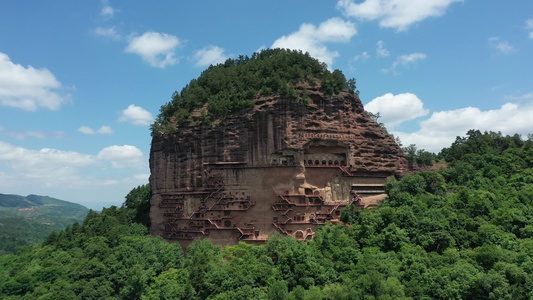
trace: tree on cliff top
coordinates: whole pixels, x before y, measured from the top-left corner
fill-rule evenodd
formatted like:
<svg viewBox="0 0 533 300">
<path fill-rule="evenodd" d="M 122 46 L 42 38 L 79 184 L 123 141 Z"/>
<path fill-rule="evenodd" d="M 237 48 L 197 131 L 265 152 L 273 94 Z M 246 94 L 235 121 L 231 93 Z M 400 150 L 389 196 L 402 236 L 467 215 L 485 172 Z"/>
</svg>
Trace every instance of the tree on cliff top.
<svg viewBox="0 0 533 300">
<path fill-rule="evenodd" d="M 151 126 L 152 135 L 173 131 L 178 126 L 194 122 L 199 125 L 211 125 L 214 118 L 222 118 L 246 108 L 250 108 L 254 106 L 253 98 L 259 95 L 269 95 L 278 94 L 303 103 L 310 103 L 311 100 L 307 94 L 306 85 L 319 88 L 327 95 L 337 94 L 345 88 L 356 94 L 355 79 L 346 80 L 344 74 L 339 70 L 329 71 L 325 63 L 320 62 L 306 53 L 299 51 L 280 49 L 268 49 L 254 53 L 251 57 L 241 55 L 236 59 L 228 59 L 223 63 L 215 66 L 211 65 L 196 79 L 191 80 L 180 92 L 174 92 L 171 101 L 163 105 L 157 118 Z M 208 109 L 202 111 L 201 119 L 194 121 L 190 115 L 193 110 L 205 107 L 206 104 Z"/>
</svg>

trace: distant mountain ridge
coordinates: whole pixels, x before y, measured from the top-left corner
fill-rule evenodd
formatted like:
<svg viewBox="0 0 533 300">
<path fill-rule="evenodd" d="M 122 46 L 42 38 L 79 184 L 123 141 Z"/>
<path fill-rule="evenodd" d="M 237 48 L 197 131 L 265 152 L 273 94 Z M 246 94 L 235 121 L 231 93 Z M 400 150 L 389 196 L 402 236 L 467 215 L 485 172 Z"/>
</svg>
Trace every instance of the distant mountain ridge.
<svg viewBox="0 0 533 300">
<path fill-rule="evenodd" d="M 76 222 L 82 223 L 88 213 L 89 209 L 79 204 L 46 196 L 32 195 L 24 196 L 9 194 L 0 194 L 0 254 L 11 253 L 17 246 L 27 246 L 42 242 L 52 231 L 59 231 Z"/>
<path fill-rule="evenodd" d="M 58 199 L 47 196 L 43 196 L 31 194 L 25 197 L 23 196 L 11 194 L 0 194 L 0 210 L 3 208 L 29 208 L 33 206 L 63 207 L 75 211 L 79 210 L 87 212 L 90 210 L 82 205 L 63 200 Z"/>
</svg>

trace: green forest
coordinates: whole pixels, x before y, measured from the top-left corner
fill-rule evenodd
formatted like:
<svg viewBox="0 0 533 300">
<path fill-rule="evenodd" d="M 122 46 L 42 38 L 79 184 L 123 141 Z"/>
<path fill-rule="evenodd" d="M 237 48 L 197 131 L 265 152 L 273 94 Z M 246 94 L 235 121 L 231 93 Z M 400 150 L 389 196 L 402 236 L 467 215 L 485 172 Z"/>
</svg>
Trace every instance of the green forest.
<svg viewBox="0 0 533 300">
<path fill-rule="evenodd" d="M 53 231 L 58 231 L 74 223 L 83 221 L 89 209 L 81 205 L 45 196 L 31 195 L 25 196 L 5 194 L 0 194 L 0 255 L 13 252 L 18 247 L 39 244 Z"/>
<path fill-rule="evenodd" d="M 307 54 L 300 51 L 284 49 L 267 49 L 255 53 L 250 57 L 241 55 L 238 59 L 227 59 L 224 63 L 209 67 L 196 79 L 191 80 L 181 91 L 173 94 L 171 100 L 160 108 L 160 113 L 151 127 L 152 135 L 173 132 L 180 126 L 191 123 L 206 126 L 213 125 L 213 121 L 217 118 L 222 118 L 246 108 L 254 107 L 253 99 L 258 96 L 278 94 L 292 100 L 307 104 L 312 101 L 307 93 L 307 87 L 316 87 L 327 95 L 337 94 L 341 91 L 347 89 L 353 93 L 357 93 L 355 79 L 347 80 L 341 70 L 330 71 L 325 64 Z M 191 111 L 202 108 L 201 117 L 196 119 L 191 116 Z"/>
<path fill-rule="evenodd" d="M 504 136 L 500 133 L 472 130 L 436 155 L 436 160 L 447 165 L 438 171 L 426 171 L 387 180 L 386 189 L 389 196 L 377 209 L 363 210 L 348 206 L 342 212 L 341 219 L 351 226 L 327 224 L 319 227 L 314 240 L 305 242 L 289 237 L 273 236 L 264 245 L 256 246 L 241 243 L 235 246 L 222 247 L 205 240 L 194 241 L 184 252 L 177 243 L 168 243 L 161 238 L 147 235 L 146 204 L 150 194 L 150 186 L 139 186 L 129 193 L 123 206 L 106 208 L 100 213 L 90 211 L 81 225 L 77 223 L 49 236 L 41 245 L 19 249 L 16 253 L 0 256 L 0 298 L 5 299 L 529 299 L 533 297 L 533 135 L 523 139 L 518 135 Z"/>
</svg>

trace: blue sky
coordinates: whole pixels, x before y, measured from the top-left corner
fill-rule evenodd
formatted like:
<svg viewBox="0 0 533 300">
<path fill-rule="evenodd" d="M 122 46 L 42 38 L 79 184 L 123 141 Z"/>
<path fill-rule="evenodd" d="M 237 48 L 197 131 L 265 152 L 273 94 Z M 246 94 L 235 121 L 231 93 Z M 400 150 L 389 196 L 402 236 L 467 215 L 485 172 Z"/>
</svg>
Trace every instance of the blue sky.
<svg viewBox="0 0 533 300">
<path fill-rule="evenodd" d="M 151 140 L 149 126 L 161 106 L 209 65 L 271 47 L 300 49 L 327 63 L 330 68 L 342 70 L 347 78 L 356 78 L 361 99 L 367 110 L 380 113 L 382 122 L 406 145 L 415 144 L 420 148 L 437 152 L 471 129 L 500 131 L 505 134 L 519 133 L 525 138 L 533 129 L 533 1 L 459 0 L 221 1 L 25 1 L 5 0 L 0 3 L 0 193 L 47 195 L 83 204 L 94 209 L 121 204 L 129 189 L 149 181 L 148 159 Z"/>
</svg>

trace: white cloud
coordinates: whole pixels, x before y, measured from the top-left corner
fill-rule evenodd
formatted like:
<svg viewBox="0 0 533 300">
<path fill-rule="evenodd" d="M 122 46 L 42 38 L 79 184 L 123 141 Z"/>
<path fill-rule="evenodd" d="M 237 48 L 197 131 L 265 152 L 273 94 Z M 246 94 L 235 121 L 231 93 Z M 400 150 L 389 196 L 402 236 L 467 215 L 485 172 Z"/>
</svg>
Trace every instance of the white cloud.
<svg viewBox="0 0 533 300">
<path fill-rule="evenodd" d="M 152 114 L 143 108 L 139 106 L 134 106 L 136 105 L 132 104 L 127 108 L 120 112 L 120 115 L 118 119 L 119 122 L 127 122 L 134 125 L 149 125 L 153 122 L 153 118 Z"/>
<path fill-rule="evenodd" d="M 511 135 L 517 133 L 524 136 L 528 133 L 532 133 L 531 120 L 533 113 L 533 101 L 523 104 L 507 103 L 503 105 L 498 109 L 493 110 L 483 111 L 475 107 L 468 107 L 454 110 L 435 112 L 426 120 L 420 122 L 420 130 L 412 133 L 400 132 L 393 132 L 393 134 L 399 136 L 404 145 L 412 144 L 416 144 L 419 149 L 425 149 L 429 151 L 438 152 L 444 147 L 449 147 L 457 136 L 464 136 L 469 129 L 477 129 L 481 131 L 499 131 L 503 134 Z"/>
<path fill-rule="evenodd" d="M 265 45 L 261 45 L 255 52 L 259 53 L 260 52 L 268 48 L 265 47 L 267 46 Z"/>
<path fill-rule="evenodd" d="M 134 146 L 126 145 L 120 146 L 116 145 L 107 147 L 101 150 L 96 156 L 70 151 L 64 151 L 56 149 L 47 148 L 43 148 L 39 150 L 33 150 L 16 146 L 0 141 L 0 161 L 9 164 L 13 172 L 12 176 L 19 178 L 32 178 L 36 180 L 45 180 L 49 183 L 67 181 L 69 177 L 76 178 L 82 178 L 80 171 L 82 167 L 97 166 L 104 168 L 101 162 L 110 162 L 114 168 L 123 168 L 127 166 L 134 168 L 144 168 L 146 163 L 142 152 Z"/>
<path fill-rule="evenodd" d="M 196 52 L 193 58 L 195 62 L 195 66 L 201 67 L 223 63 L 229 57 L 225 55 L 225 49 L 215 46 L 208 46 Z"/>
<path fill-rule="evenodd" d="M 91 135 L 96 134 L 96 131 L 93 129 L 87 126 L 82 126 L 78 128 L 78 131 L 83 133 L 85 134 L 89 134 Z"/>
<path fill-rule="evenodd" d="M 526 21 L 526 29 L 529 30 L 530 30 L 529 37 L 529 38 L 533 39 L 533 19 L 529 19 L 527 20 Z"/>
<path fill-rule="evenodd" d="M 174 53 L 175 49 L 180 43 L 179 39 L 175 36 L 163 33 L 153 32 L 146 32 L 142 35 L 131 38 L 129 45 L 125 49 L 126 52 L 140 55 L 146 62 L 155 67 L 164 68 L 168 65 L 173 65 L 178 63 L 178 60 L 175 58 Z"/>
<path fill-rule="evenodd" d="M 315 33 L 317 34 L 317 39 L 322 42 L 348 42 L 357 32 L 355 25 L 351 22 L 342 20 L 341 18 L 335 17 L 320 24 Z"/>
<path fill-rule="evenodd" d="M 41 107 L 53 110 L 59 109 L 62 104 L 67 102 L 68 96 L 62 96 L 56 90 L 63 89 L 62 85 L 48 69 L 36 69 L 31 66 L 26 68 L 18 64 L 14 64 L 6 54 L 0 52 L 0 105 L 18 108 L 30 111 L 34 111 Z"/>
<path fill-rule="evenodd" d="M 409 93 L 405 93 L 394 95 L 391 92 L 376 98 L 371 101 L 365 106 L 365 110 L 375 113 L 379 113 L 381 117 L 378 121 L 384 123 L 388 130 L 394 130 L 395 127 L 403 122 L 427 115 L 429 111 L 423 107 L 423 103 L 415 94 Z"/>
<path fill-rule="evenodd" d="M 399 66 L 404 66 L 415 63 L 420 60 L 426 59 L 427 55 L 423 53 L 411 53 L 413 54 L 408 54 L 399 56 L 393 63 L 391 68 L 389 69 L 384 69 L 381 71 L 386 72 L 393 71 Z"/>
<path fill-rule="evenodd" d="M 303 52 L 307 52 L 312 56 L 331 67 L 334 58 L 339 56 L 338 51 L 331 51 L 326 47 L 325 43 L 332 42 L 348 42 L 357 32 L 355 25 L 351 22 L 342 20 L 341 18 L 336 17 L 328 20 L 322 23 L 317 27 L 311 24 L 302 24 L 299 30 L 286 36 L 282 36 L 273 43 L 272 48 L 284 48 L 298 50 L 302 50 Z"/>
<path fill-rule="evenodd" d="M 505 100 L 512 101 L 520 101 L 518 102 L 524 101 L 533 100 L 533 93 L 528 93 L 518 96 L 510 95 L 506 95 L 505 97 Z"/>
<path fill-rule="evenodd" d="M 51 131 L 51 132 L 35 130 L 30 130 L 28 131 L 9 131 L 4 133 L 8 136 L 9 136 L 13 137 L 19 140 L 24 140 L 28 137 L 32 137 L 40 139 L 50 139 L 48 138 L 56 139 L 60 139 L 65 138 L 65 132 L 61 131 Z"/>
<path fill-rule="evenodd" d="M 508 41 L 503 41 L 498 37 L 492 37 L 490 38 L 489 39 L 489 44 L 499 52 L 503 54 L 509 54 L 514 52 L 515 51 L 514 47 L 510 45 Z"/>
<path fill-rule="evenodd" d="M 500 41 L 496 47 L 501 53 L 508 54 L 513 52 L 514 51 L 514 47 L 510 45 L 507 41 L 502 41 L 501 43 Z"/>
<path fill-rule="evenodd" d="M 31 136 L 40 139 L 45 139 L 47 136 L 45 132 L 39 131 L 28 131 L 25 133 L 29 136 Z"/>
<path fill-rule="evenodd" d="M 97 133 L 102 134 L 106 134 L 111 135 L 115 132 L 114 131 L 110 126 L 104 126 L 106 125 L 102 126 L 97 130 Z"/>
<path fill-rule="evenodd" d="M 391 54 L 390 53 L 387 49 L 385 49 L 383 45 L 383 40 L 382 42 L 381 40 L 377 42 L 377 48 L 376 50 L 378 57 L 387 57 Z"/>
<path fill-rule="evenodd" d="M 129 145 L 117 146 L 119 145 L 114 145 L 103 149 L 98 153 L 97 158 L 103 160 L 109 161 L 114 168 L 123 168 L 127 166 L 135 168 L 140 168 L 144 166 L 143 154 L 137 147 Z"/>
<path fill-rule="evenodd" d="M 34 150 L 17 146 L 0 141 L 0 190 L 5 192 L 26 195 L 30 193 L 34 194 L 47 195 L 87 205 L 94 209 L 99 209 L 104 206 L 115 205 L 120 205 L 128 191 L 137 185 L 146 183 L 148 175 L 146 175 L 147 161 L 140 150 L 133 146 L 112 146 L 102 149 L 98 155 L 93 155 L 70 151 L 46 148 Z M 109 164 L 114 167 L 109 169 Z"/>
<path fill-rule="evenodd" d="M 411 53 L 413 54 L 403 55 L 397 58 L 395 62 L 393 64 L 393 68 L 396 68 L 396 66 L 401 65 L 405 65 L 413 63 L 419 60 L 421 60 L 427 58 L 427 55 L 423 53 Z"/>
<path fill-rule="evenodd" d="M 140 184 L 148 183 L 149 181 L 150 174 L 148 173 L 144 173 L 142 174 L 136 174 L 131 177 L 132 178 L 127 178 L 126 181 L 139 182 L 140 182 Z"/>
<path fill-rule="evenodd" d="M 370 56 L 365 50 L 364 52 L 360 54 L 355 56 L 353 60 L 356 61 L 366 61 Z"/>
<path fill-rule="evenodd" d="M 95 157 L 85 154 L 75 152 L 63 151 L 55 149 L 45 148 L 38 150 L 32 150 L 19 147 L 0 141 L 0 161 L 8 163 L 13 171 L 9 176 L 25 180 L 29 180 L 43 182 L 47 185 L 62 182 L 67 182 L 69 177 L 77 177 L 76 168 L 90 165 L 96 163 Z"/>
<path fill-rule="evenodd" d="M 86 134 L 92 135 L 97 134 L 106 134 L 111 135 L 115 132 L 114 131 L 110 126 L 104 126 L 106 125 L 102 126 L 97 130 L 95 130 L 87 126 L 82 126 L 78 128 L 78 131 L 83 133 Z"/>
<path fill-rule="evenodd" d="M 11 132 L 7 134 L 10 135 L 20 140 L 25 140 L 27 136 L 34 137 L 40 139 L 44 139 L 46 138 L 46 134 L 44 132 L 40 131 L 26 131 L 22 132 Z"/>
<path fill-rule="evenodd" d="M 108 19 L 113 17 L 114 15 L 115 10 L 109 4 L 107 0 L 103 0 L 101 1 L 102 5 L 102 9 L 100 12 L 100 13 L 103 17 Z"/>
<path fill-rule="evenodd" d="M 356 3 L 352 0 L 340 0 L 337 4 L 337 8 L 342 10 L 345 15 L 358 18 L 364 20 L 374 20 L 379 19 L 379 23 L 381 27 L 390 28 L 394 28 L 400 31 L 405 30 L 411 25 L 421 21 L 429 17 L 441 16 L 445 13 L 448 6 L 455 2 L 461 2 L 464 0 L 366 0 L 361 3 Z"/>
<path fill-rule="evenodd" d="M 121 39 L 121 35 L 117 32 L 116 28 L 114 26 L 112 27 L 105 28 L 103 27 L 98 27 L 94 30 L 95 34 L 101 36 L 115 40 L 119 40 Z"/>
<path fill-rule="evenodd" d="M 148 182 L 150 175 L 149 173 L 144 173 L 146 174 L 138 174 L 134 176 L 134 179 L 139 180 L 143 180 L 147 182 Z"/>
</svg>

